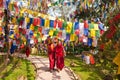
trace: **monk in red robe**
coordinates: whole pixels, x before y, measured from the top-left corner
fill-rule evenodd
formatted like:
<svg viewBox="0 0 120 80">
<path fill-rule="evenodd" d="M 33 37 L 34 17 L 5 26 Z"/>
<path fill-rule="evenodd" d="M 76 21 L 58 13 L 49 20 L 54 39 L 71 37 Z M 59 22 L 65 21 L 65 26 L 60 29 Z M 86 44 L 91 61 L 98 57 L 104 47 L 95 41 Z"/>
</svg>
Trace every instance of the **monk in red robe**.
<svg viewBox="0 0 120 80">
<path fill-rule="evenodd" d="M 56 65 L 58 72 L 62 70 L 64 66 L 64 55 L 65 51 L 64 53 L 64 48 L 61 41 L 59 40 L 57 43 L 56 47 L 55 48 L 56 60 Z"/>
<path fill-rule="evenodd" d="M 26 46 L 26 56 L 29 57 L 31 51 L 30 50 L 30 46 L 28 46 L 30 45 Z"/>
<path fill-rule="evenodd" d="M 47 47 L 48 45 L 48 50 L 49 62 L 49 66 L 51 67 L 49 67 L 51 72 L 52 70 L 53 72 L 55 65 L 55 59 L 54 46 L 51 39 L 49 39 L 48 42 Z"/>
</svg>

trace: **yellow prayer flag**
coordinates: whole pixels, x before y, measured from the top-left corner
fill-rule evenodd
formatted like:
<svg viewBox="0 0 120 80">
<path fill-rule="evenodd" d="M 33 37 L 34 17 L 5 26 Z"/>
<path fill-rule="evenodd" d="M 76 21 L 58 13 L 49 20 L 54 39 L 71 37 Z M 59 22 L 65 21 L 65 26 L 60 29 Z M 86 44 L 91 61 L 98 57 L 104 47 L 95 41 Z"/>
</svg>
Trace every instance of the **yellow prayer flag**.
<svg viewBox="0 0 120 80">
<path fill-rule="evenodd" d="M 45 22 L 45 27 L 48 28 L 49 28 L 50 20 L 46 19 Z"/>
<path fill-rule="evenodd" d="M 120 5 L 120 0 L 118 0 L 118 5 Z"/>
<path fill-rule="evenodd" d="M 42 6 L 41 5 L 40 1 L 39 3 L 38 1 L 38 7 Z"/>
<path fill-rule="evenodd" d="M 9 10 L 12 11 L 12 4 L 11 2 L 8 6 Z"/>
<path fill-rule="evenodd" d="M 30 18 L 26 17 L 25 20 L 28 24 L 30 22 Z"/>
<path fill-rule="evenodd" d="M 18 27 L 18 25 L 14 25 L 14 28 L 12 29 L 17 29 Z"/>
<path fill-rule="evenodd" d="M 116 65 L 120 66 L 120 51 L 113 60 L 113 61 Z"/>
<path fill-rule="evenodd" d="M 26 45 L 26 41 L 24 41 L 24 45 Z"/>
<path fill-rule="evenodd" d="M 90 35 L 91 37 L 95 37 L 95 30 L 93 29 L 90 30 Z"/>
<path fill-rule="evenodd" d="M 14 31 L 15 34 L 19 33 L 19 31 L 20 30 L 16 29 Z"/>
<path fill-rule="evenodd" d="M 1 35 L 3 33 L 1 32 L 0 32 Z"/>
<path fill-rule="evenodd" d="M 98 25 L 99 24 L 94 24 L 94 30 L 99 30 Z"/>
<path fill-rule="evenodd" d="M 21 38 L 25 43 L 26 39 L 23 35 Z"/>
<path fill-rule="evenodd" d="M 31 10 L 27 10 L 27 11 L 29 14 L 33 14 L 33 11 Z"/>
<path fill-rule="evenodd" d="M 12 22 L 14 25 L 17 21 L 18 20 L 14 17 L 12 20 Z"/>
<path fill-rule="evenodd" d="M 37 33 L 32 34 L 35 36 L 33 37 L 37 37 Z"/>
<path fill-rule="evenodd" d="M 50 37 L 51 36 L 53 36 L 53 32 L 55 31 L 51 30 L 49 32 Z"/>
<path fill-rule="evenodd" d="M 67 34 L 68 33 L 71 33 L 72 27 L 73 27 L 72 24 L 73 26 L 72 22 L 68 22 L 66 29 Z"/>
<path fill-rule="evenodd" d="M 9 37 L 13 39 L 14 38 L 14 34 L 13 34 Z"/>
<path fill-rule="evenodd" d="M 71 34 L 70 37 L 70 41 L 75 41 L 75 34 Z"/>
<path fill-rule="evenodd" d="M 32 23 L 30 26 L 30 30 L 34 30 L 34 25 Z"/>
<path fill-rule="evenodd" d="M 117 74 L 120 74 L 120 67 L 119 65 Z"/>
</svg>

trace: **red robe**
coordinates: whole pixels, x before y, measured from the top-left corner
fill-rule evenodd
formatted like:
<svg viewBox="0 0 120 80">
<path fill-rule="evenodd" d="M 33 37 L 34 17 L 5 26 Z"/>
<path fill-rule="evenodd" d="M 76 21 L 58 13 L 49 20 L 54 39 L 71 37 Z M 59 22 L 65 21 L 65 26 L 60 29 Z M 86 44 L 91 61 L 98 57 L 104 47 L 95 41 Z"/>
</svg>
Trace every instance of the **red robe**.
<svg viewBox="0 0 120 80">
<path fill-rule="evenodd" d="M 54 69 L 55 65 L 55 55 L 53 47 L 53 44 L 48 44 L 48 50 L 49 62 L 50 69 Z"/>
<path fill-rule="evenodd" d="M 64 65 L 64 47 L 61 45 L 57 45 L 55 48 L 56 60 L 56 67 L 61 70 L 63 69 Z"/>
<path fill-rule="evenodd" d="M 95 64 L 95 61 L 93 56 L 91 54 L 90 58 L 90 62 L 91 64 Z"/>
<path fill-rule="evenodd" d="M 30 48 L 28 46 L 26 49 L 26 56 L 29 57 L 30 53 Z"/>
</svg>

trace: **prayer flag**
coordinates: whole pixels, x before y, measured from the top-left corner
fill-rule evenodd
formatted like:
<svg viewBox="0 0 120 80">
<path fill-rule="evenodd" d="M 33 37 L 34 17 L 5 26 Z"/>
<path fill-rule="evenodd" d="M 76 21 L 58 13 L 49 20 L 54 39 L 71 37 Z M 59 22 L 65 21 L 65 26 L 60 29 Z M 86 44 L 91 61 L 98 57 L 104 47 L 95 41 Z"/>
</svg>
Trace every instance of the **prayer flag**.
<svg viewBox="0 0 120 80">
<path fill-rule="evenodd" d="M 94 30 L 99 30 L 98 25 L 99 24 L 94 24 Z"/>
<path fill-rule="evenodd" d="M 118 4 L 120 5 L 120 0 L 118 0 Z"/>
<path fill-rule="evenodd" d="M 25 20 L 28 24 L 30 22 L 30 18 L 26 17 Z"/>
<path fill-rule="evenodd" d="M 65 28 L 67 27 L 67 23 L 68 22 L 64 21 L 62 27 Z"/>
<path fill-rule="evenodd" d="M 79 22 L 75 22 L 74 25 L 74 30 L 80 29 L 79 28 Z"/>
<path fill-rule="evenodd" d="M 55 36 L 57 36 L 58 32 L 58 30 L 55 30 L 53 34 Z"/>
<path fill-rule="evenodd" d="M 54 31 L 52 30 L 49 31 L 49 36 L 53 36 Z"/>
<path fill-rule="evenodd" d="M 100 30 L 96 30 L 96 37 L 99 38 L 100 36 Z"/>
<path fill-rule="evenodd" d="M 70 37 L 70 41 L 75 41 L 75 34 L 71 34 Z"/>
<path fill-rule="evenodd" d="M 89 26 L 87 21 L 84 21 L 84 28 L 88 28 Z"/>
<path fill-rule="evenodd" d="M 62 28 L 62 21 L 58 20 L 58 27 L 61 28 Z"/>
<path fill-rule="evenodd" d="M 34 30 L 34 25 L 32 23 L 30 26 L 30 30 Z"/>
<path fill-rule="evenodd" d="M 38 26 L 34 26 L 34 31 L 38 31 Z"/>
<path fill-rule="evenodd" d="M 79 23 L 80 35 L 83 35 L 84 33 L 84 23 Z"/>
<path fill-rule="evenodd" d="M 88 46 L 92 46 L 92 39 L 90 38 L 88 38 Z"/>
<path fill-rule="evenodd" d="M 15 8 L 17 13 L 18 13 L 19 9 L 17 5 L 17 2 L 14 3 L 14 8 Z"/>
<path fill-rule="evenodd" d="M 90 35 L 91 37 L 95 37 L 95 30 L 93 29 L 90 30 Z"/>
<path fill-rule="evenodd" d="M 36 26 L 37 26 L 38 22 L 38 20 L 39 19 L 35 18 L 33 20 L 33 25 Z"/>
<path fill-rule="evenodd" d="M 116 65 L 120 66 L 120 51 L 113 60 L 113 61 Z"/>
<path fill-rule="evenodd" d="M 58 26 L 57 20 L 55 20 L 54 23 L 54 28 L 58 27 L 57 24 Z"/>
<path fill-rule="evenodd" d="M 73 24 L 71 23 L 73 22 L 68 22 L 68 24 L 66 28 L 66 32 L 69 33 L 71 33 Z"/>
<path fill-rule="evenodd" d="M 66 34 L 66 40 L 69 41 L 70 39 L 70 34 Z"/>
<path fill-rule="evenodd" d="M 99 25 L 99 29 L 104 30 L 104 26 L 101 22 Z"/>
<path fill-rule="evenodd" d="M 94 29 L 94 24 L 92 23 L 90 24 L 89 25 L 89 30 Z"/>
<path fill-rule="evenodd" d="M 3 6 L 3 0 L 1 0 L 0 3 L 0 8 L 4 7 Z"/>
<path fill-rule="evenodd" d="M 53 28 L 54 26 L 54 20 L 50 20 L 50 27 Z"/>
<path fill-rule="evenodd" d="M 45 22 L 45 27 L 48 28 L 50 23 L 50 20 L 46 19 Z"/>
<path fill-rule="evenodd" d="M 44 25 L 45 20 L 41 18 L 41 26 L 45 26 Z"/>
<path fill-rule="evenodd" d="M 88 36 L 89 31 L 86 27 L 84 30 L 84 35 L 87 36 Z"/>
</svg>

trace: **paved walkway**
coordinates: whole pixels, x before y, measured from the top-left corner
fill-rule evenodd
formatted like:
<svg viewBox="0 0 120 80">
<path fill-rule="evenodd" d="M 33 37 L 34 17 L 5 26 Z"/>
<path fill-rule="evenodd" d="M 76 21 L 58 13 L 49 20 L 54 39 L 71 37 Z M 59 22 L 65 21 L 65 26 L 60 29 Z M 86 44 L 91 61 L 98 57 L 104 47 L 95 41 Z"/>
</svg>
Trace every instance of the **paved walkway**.
<svg viewBox="0 0 120 80">
<path fill-rule="evenodd" d="M 75 80 L 73 76 L 73 75 L 69 69 L 65 67 L 61 72 L 54 71 L 52 72 L 49 71 L 49 62 L 48 58 L 44 58 L 39 56 L 31 56 L 31 54 L 29 58 L 27 58 L 27 59 L 33 63 L 35 65 L 37 73 L 36 78 L 36 80 Z M 19 57 L 25 58 L 27 57 L 24 55 L 20 54 Z"/>
</svg>

